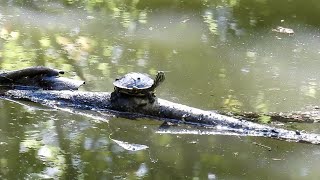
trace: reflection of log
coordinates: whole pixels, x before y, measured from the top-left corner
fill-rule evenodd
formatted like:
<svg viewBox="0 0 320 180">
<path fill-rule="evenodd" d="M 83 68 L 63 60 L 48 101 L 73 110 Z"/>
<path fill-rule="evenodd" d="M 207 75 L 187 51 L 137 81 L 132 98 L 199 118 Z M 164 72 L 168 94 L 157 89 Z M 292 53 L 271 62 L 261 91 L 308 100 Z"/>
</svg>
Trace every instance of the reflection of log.
<svg viewBox="0 0 320 180">
<path fill-rule="evenodd" d="M 36 90 L 18 90 L 15 89 L 2 92 L 2 97 L 27 100 L 45 105 L 52 106 L 68 107 L 93 110 L 108 111 L 120 116 L 131 117 L 129 118 L 140 117 L 152 117 L 167 121 L 173 121 L 179 123 L 193 124 L 197 125 L 210 127 L 210 130 L 219 131 L 219 134 L 232 134 L 269 137 L 278 139 L 309 143 L 320 144 L 320 135 L 304 133 L 296 131 L 291 131 L 279 128 L 272 127 L 238 119 L 224 115 L 187 106 L 171 102 L 158 98 L 151 104 L 148 98 L 138 97 L 134 97 L 126 95 L 121 95 L 111 99 L 111 93 L 105 92 L 85 92 L 64 90 L 60 91 Z M 84 83 L 76 83 L 71 80 L 63 82 L 68 85 L 64 88 L 53 85 L 51 89 L 69 89 L 68 84 L 73 87 L 77 87 Z M 59 77 L 52 77 L 51 81 L 45 81 L 50 84 L 54 84 L 59 81 Z"/>
</svg>

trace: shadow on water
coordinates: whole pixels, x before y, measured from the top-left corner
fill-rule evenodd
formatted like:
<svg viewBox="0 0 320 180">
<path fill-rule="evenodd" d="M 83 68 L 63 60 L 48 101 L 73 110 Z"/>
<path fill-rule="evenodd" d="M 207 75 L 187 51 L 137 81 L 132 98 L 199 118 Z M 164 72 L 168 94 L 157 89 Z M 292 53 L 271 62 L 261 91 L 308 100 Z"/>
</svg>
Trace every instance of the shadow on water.
<svg viewBox="0 0 320 180">
<path fill-rule="evenodd" d="M 265 112 L 298 110 L 308 104 L 317 104 L 319 97 L 319 39 L 319 3 L 315 1 L 170 1 L 157 0 L 153 1 L 142 0 L 136 1 L 34 1 L 30 0 L 14 1 L 0 1 L 0 65 L 2 70 L 10 70 L 37 65 L 43 65 L 66 71 L 66 77 L 86 80 L 85 91 L 113 91 L 112 83 L 115 78 L 128 72 L 135 71 L 154 74 L 159 70 L 167 71 L 167 81 L 156 91 L 159 97 L 183 104 L 210 110 L 247 111 Z M 102 179 L 142 178 L 149 179 L 304 179 L 318 179 L 319 151 L 317 146 L 276 141 L 264 138 L 190 134 L 167 134 L 159 133 L 160 122 L 148 119 L 133 120 L 118 118 L 93 112 L 72 112 L 48 109 L 42 107 L 32 108 L 32 103 L 25 106 L 5 100 L 0 100 L 0 123 L 0 175 L 1 179 L 48 178 L 79 179 L 83 178 Z M 144 145 L 149 148 L 139 151 L 132 151 L 124 148 L 126 143 Z M 278 26 L 290 28 L 295 32 L 293 36 L 271 31 Z M 256 145 L 252 142 L 271 147 L 272 151 Z M 314 131 L 319 131 L 318 125 L 313 125 Z M 308 125 L 301 125 L 296 128 L 305 129 Z M 183 127 L 187 132 L 191 127 Z"/>
</svg>

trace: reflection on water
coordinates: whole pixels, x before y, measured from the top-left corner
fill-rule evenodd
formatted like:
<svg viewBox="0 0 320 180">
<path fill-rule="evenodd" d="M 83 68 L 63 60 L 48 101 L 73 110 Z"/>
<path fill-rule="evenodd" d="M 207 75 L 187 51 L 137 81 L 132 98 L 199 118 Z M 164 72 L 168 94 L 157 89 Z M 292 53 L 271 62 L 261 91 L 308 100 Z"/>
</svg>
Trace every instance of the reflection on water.
<svg viewBox="0 0 320 180">
<path fill-rule="evenodd" d="M 258 111 L 262 112 L 298 110 L 308 104 L 316 104 L 319 97 L 319 40 L 318 1 L 258 1 L 254 0 L 242 1 L 190 1 L 186 2 L 157 0 L 153 1 L 142 0 L 134 1 L 61 1 L 57 2 L 37 1 L 9 1 L 5 0 L 0 2 L 0 60 L 1 69 L 11 70 L 36 65 L 45 65 L 66 71 L 69 78 L 86 80 L 86 84 L 82 90 L 95 91 L 113 91 L 112 83 L 115 78 L 128 72 L 135 71 L 154 74 L 159 70 L 166 71 L 167 78 L 163 85 L 157 89 L 157 95 L 162 98 L 200 108 L 237 111 Z M 26 106 L 4 100 L 0 100 L 0 123 L 0 179 L 42 179 L 54 177 L 65 179 L 121 179 L 125 178 L 170 179 L 302 179 L 318 179 L 319 153 L 316 146 L 276 141 L 264 138 L 190 134 L 157 134 L 161 122 L 147 119 L 132 120 L 117 118 L 98 112 L 90 112 L 59 109 L 54 110 L 28 103 Z M 271 31 L 278 26 L 291 28 L 296 32 L 292 35 Z M 251 143 L 257 142 L 273 148 L 270 152 Z M 149 148 L 139 151 L 131 151 L 136 144 Z M 298 127 L 319 130 L 316 125 Z"/>
</svg>

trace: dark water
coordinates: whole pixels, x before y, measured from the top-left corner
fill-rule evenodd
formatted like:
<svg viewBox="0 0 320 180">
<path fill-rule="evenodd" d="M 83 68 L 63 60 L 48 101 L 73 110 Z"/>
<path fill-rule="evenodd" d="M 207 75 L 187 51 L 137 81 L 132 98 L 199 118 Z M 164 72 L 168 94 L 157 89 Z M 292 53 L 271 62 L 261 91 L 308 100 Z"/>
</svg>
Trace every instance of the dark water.
<svg viewBox="0 0 320 180">
<path fill-rule="evenodd" d="M 113 79 L 128 72 L 135 71 L 154 74 L 159 70 L 166 71 L 166 81 L 157 90 L 157 95 L 162 98 L 199 108 L 210 110 L 252 111 L 261 112 L 298 110 L 309 104 L 318 105 L 319 93 L 320 42 L 319 23 L 320 1 L 259 1 L 255 0 L 239 1 L 159 1 L 136 0 L 130 1 L 42 1 L 0 1 L 0 69 L 10 70 L 37 65 L 43 65 L 65 70 L 66 77 L 85 80 L 87 84 L 80 90 L 87 91 L 112 91 Z M 23 105 L 6 100 L 0 100 L 0 179 L 7 179 L 196 179 L 319 179 L 320 151 L 318 146 L 279 141 L 265 138 L 191 134 L 196 128 L 186 128 L 183 134 L 161 134 L 158 129 L 161 122 L 150 119 L 141 119 L 133 120 L 116 118 L 99 112 L 72 111 L 61 109 L 56 110 L 29 103 Z M 283 34 L 271 31 L 278 26 L 294 29 L 295 35 Z M 291 126 L 316 132 L 320 131 L 319 124 Z M 146 150 L 133 151 L 134 144 L 149 146 Z M 272 151 L 254 144 L 253 141 L 271 147 Z M 126 141 L 130 146 L 123 146 Z"/>
</svg>

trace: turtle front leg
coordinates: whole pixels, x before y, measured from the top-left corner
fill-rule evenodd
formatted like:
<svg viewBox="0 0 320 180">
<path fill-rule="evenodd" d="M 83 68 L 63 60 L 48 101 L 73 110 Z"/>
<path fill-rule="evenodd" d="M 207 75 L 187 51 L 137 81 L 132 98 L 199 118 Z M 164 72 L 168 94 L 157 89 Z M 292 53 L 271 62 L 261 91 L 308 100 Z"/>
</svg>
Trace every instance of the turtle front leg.
<svg viewBox="0 0 320 180">
<path fill-rule="evenodd" d="M 155 101 L 156 96 L 155 95 L 152 91 L 151 93 L 148 93 L 147 96 L 148 99 L 151 104 L 153 104 Z"/>
<path fill-rule="evenodd" d="M 111 94 L 110 100 L 112 101 L 110 102 L 115 102 L 115 101 L 119 96 L 119 92 L 117 88 L 114 88 L 114 90 Z"/>
</svg>

